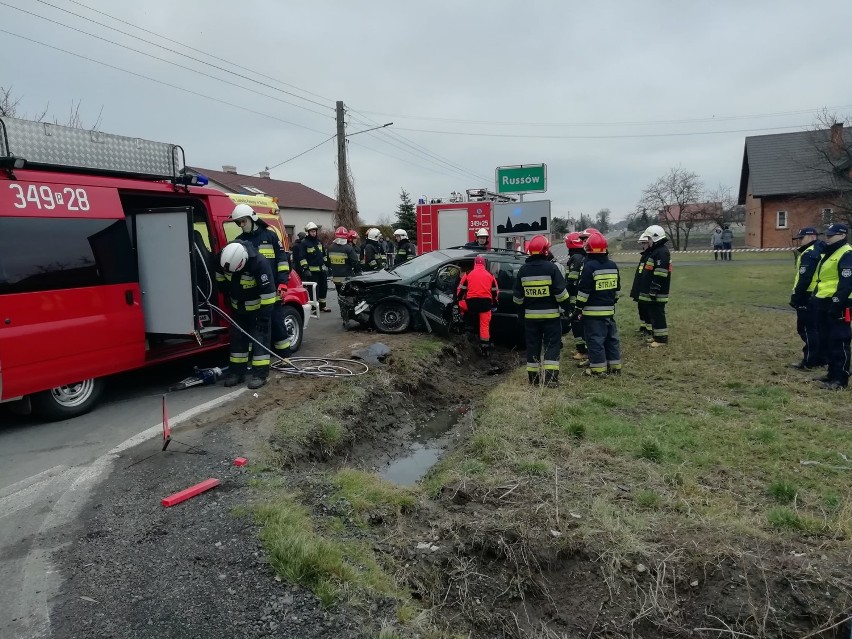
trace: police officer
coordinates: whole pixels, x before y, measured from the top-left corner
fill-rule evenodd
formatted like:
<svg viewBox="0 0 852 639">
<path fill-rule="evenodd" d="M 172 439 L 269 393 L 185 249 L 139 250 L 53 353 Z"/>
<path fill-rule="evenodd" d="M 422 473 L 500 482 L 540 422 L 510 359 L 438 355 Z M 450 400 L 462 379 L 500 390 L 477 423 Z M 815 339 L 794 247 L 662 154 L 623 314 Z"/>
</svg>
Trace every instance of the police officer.
<svg viewBox="0 0 852 639">
<path fill-rule="evenodd" d="M 850 326 L 850 306 L 852 306 L 852 247 L 847 243 L 848 227 L 844 224 L 832 224 L 825 230 L 826 244 L 823 257 L 817 271 L 817 283 L 813 294 L 818 320 L 823 358 L 828 364 L 828 374 L 821 379 L 824 389 L 836 390 L 848 387 L 850 371 L 850 340 L 852 333 Z"/>
<path fill-rule="evenodd" d="M 824 243 L 818 240 L 818 232 L 814 227 L 801 228 L 793 239 L 799 240 L 800 244 L 796 251 L 796 272 L 789 304 L 797 311 L 797 331 L 803 342 L 802 358 L 799 362 L 792 364 L 793 368 L 804 370 L 825 365 L 822 356 L 818 326 L 818 314 L 809 307 L 812 295 L 817 283 L 816 275 L 825 247 Z"/>
<path fill-rule="evenodd" d="M 669 249 L 666 245 L 668 239 L 663 228 L 658 225 L 651 225 L 642 233 L 649 238 L 650 244 L 644 265 L 638 292 L 640 302 L 646 302 L 648 311 L 652 326 L 652 336 L 645 338 L 651 348 L 656 348 L 667 344 L 669 333 L 666 315 L 666 305 L 669 299 L 671 275 L 671 261 Z"/>
<path fill-rule="evenodd" d="M 498 284 L 493 274 L 486 269 L 486 261 L 484 255 L 477 255 L 474 260 L 474 265 L 472 270 L 462 276 L 457 292 L 460 307 L 468 314 L 478 320 L 480 344 L 480 348 L 482 356 L 488 356 L 491 350 L 490 327 L 493 312 L 497 310 L 498 296 Z"/>
<path fill-rule="evenodd" d="M 327 257 L 326 250 L 318 237 L 318 226 L 313 222 L 309 222 L 305 227 L 306 236 L 299 245 L 299 250 L 296 259 L 297 268 L 303 280 L 315 282 L 317 286 L 317 301 L 322 312 L 331 312 L 331 309 L 327 308 Z"/>
<path fill-rule="evenodd" d="M 284 319 L 284 308 L 282 301 L 287 293 L 290 274 L 290 258 L 277 234 L 259 217 L 252 207 L 246 204 L 237 204 L 229 218 L 238 225 L 242 231 L 235 240 L 251 242 L 260 255 L 268 260 L 274 273 L 277 287 L 278 297 L 272 311 L 271 323 L 272 347 L 283 357 L 288 357 L 291 340 Z"/>
<path fill-rule="evenodd" d="M 564 276 L 559 268 L 552 260 L 549 241 L 544 235 L 535 235 L 527 245 L 528 258 L 518 271 L 513 291 L 513 302 L 523 307 L 526 344 L 528 380 L 531 385 L 540 384 L 542 367 L 545 385 L 550 388 L 559 387 L 559 362 L 561 347 L 561 319 L 560 306 L 567 307 L 569 297 Z"/>
<path fill-rule="evenodd" d="M 224 381 L 225 386 L 230 387 L 244 382 L 251 348 L 251 378 L 248 384 L 249 389 L 257 389 L 266 384 L 270 365 L 270 341 L 272 309 L 277 298 L 274 276 L 269 261 L 258 253 L 249 241 L 233 241 L 223 248 L 216 270 L 216 281 L 223 294 L 228 297 L 233 312 L 230 333 L 230 361 L 229 372 Z"/>
<path fill-rule="evenodd" d="M 474 241 L 469 242 L 464 245 L 464 248 L 469 249 L 484 250 L 488 250 L 488 244 L 490 237 L 488 230 L 484 228 L 479 228 L 476 233 Z"/>
<path fill-rule="evenodd" d="M 340 288 L 345 281 L 355 275 L 360 266 L 357 250 L 349 242 L 349 232 L 344 226 L 336 228 L 334 241 L 328 250 L 328 256 L 332 280 L 339 295 Z"/>
<path fill-rule="evenodd" d="M 386 257 L 381 242 L 381 232 L 376 228 L 369 228 L 366 234 L 366 239 L 363 252 L 363 259 L 364 263 L 363 270 L 367 272 L 379 271 L 387 267 Z"/>
<path fill-rule="evenodd" d="M 394 239 L 396 243 L 394 266 L 396 266 L 416 257 L 416 250 L 413 244 L 409 239 L 407 233 L 404 229 L 397 229 L 394 233 Z"/>
<path fill-rule="evenodd" d="M 584 243 L 579 232 L 572 232 L 566 235 L 565 242 L 569 255 L 566 267 L 566 273 L 567 289 L 569 293 L 569 314 L 576 304 L 577 286 L 585 258 Z M 578 361 L 586 360 L 587 349 L 584 337 L 582 320 L 578 314 L 572 314 L 571 328 L 574 337 L 575 351 L 571 358 Z"/>
<path fill-rule="evenodd" d="M 648 302 L 640 299 L 639 290 L 645 263 L 650 249 L 650 239 L 644 233 L 639 237 L 640 255 L 638 266 L 632 282 L 630 294 L 631 299 L 637 302 L 639 321 L 639 334 L 643 337 L 652 337 L 652 325 L 648 306 Z"/>
<path fill-rule="evenodd" d="M 599 378 L 607 373 L 619 375 L 622 367 L 619 335 L 615 321 L 615 305 L 620 295 L 620 275 L 618 267 L 608 256 L 608 244 L 606 239 L 601 233 L 591 233 L 585 243 L 586 256 L 578 285 L 576 306 L 583 316 L 583 324 L 589 359 L 589 367 L 584 374 Z"/>
</svg>

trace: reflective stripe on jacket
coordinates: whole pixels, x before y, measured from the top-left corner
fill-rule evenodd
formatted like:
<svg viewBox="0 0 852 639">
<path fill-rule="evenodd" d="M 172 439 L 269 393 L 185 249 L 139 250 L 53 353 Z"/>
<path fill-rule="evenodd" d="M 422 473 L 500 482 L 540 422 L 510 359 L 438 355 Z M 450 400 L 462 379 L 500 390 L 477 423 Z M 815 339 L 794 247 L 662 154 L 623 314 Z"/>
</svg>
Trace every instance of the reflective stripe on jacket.
<svg viewBox="0 0 852 639">
<path fill-rule="evenodd" d="M 525 319 L 560 319 L 560 305 L 567 302 L 569 298 L 565 278 L 557 265 L 543 256 L 535 255 L 529 257 L 519 270 L 516 279 L 513 291 L 513 302 L 524 307 Z"/>
</svg>

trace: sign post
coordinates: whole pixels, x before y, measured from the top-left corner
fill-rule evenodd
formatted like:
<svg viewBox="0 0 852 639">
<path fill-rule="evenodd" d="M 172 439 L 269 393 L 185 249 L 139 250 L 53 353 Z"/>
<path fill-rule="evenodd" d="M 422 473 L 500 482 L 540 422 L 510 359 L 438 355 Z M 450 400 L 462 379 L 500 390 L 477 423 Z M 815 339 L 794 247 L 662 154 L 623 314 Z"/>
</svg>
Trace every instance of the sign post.
<svg viewBox="0 0 852 639">
<path fill-rule="evenodd" d="M 495 174 L 496 192 L 501 195 L 506 194 L 518 194 L 546 192 L 546 164 L 532 164 L 528 165 L 521 165 L 497 167 Z"/>
</svg>

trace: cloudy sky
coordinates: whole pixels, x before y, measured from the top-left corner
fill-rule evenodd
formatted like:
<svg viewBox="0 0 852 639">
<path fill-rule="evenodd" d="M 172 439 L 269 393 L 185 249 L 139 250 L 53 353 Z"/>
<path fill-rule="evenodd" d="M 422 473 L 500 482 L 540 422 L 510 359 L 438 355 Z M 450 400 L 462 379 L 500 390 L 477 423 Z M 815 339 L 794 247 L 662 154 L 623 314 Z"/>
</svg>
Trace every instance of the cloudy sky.
<svg viewBox="0 0 852 639">
<path fill-rule="evenodd" d="M 492 187 L 496 166 L 545 162 L 548 166 L 548 193 L 534 198 L 551 198 L 553 215 L 591 213 L 608 206 L 617 220 L 633 210 L 643 187 L 677 164 L 699 174 L 709 188 L 738 185 L 745 136 L 796 130 L 814 125 L 814 111 L 827 106 L 840 114 L 852 114 L 852 45 L 848 39 L 852 1 L 679 1 L 435 0 L 413 3 L 399 1 L 287 0 L 109 2 L 102 0 L 0 0 L 0 86 L 12 86 L 22 111 L 32 115 L 46 107 L 61 120 L 79 99 L 85 124 L 92 123 L 102 109 L 101 131 L 182 144 L 190 164 L 218 169 L 228 163 L 249 174 L 280 163 L 319 144 L 317 148 L 271 171 L 274 178 L 299 181 L 333 197 L 336 180 L 333 108 L 336 99 L 347 104 L 349 134 L 391 121 L 394 126 L 350 138 L 349 153 L 360 211 L 368 222 L 394 212 L 400 188 L 434 198 L 469 188 Z"/>
</svg>

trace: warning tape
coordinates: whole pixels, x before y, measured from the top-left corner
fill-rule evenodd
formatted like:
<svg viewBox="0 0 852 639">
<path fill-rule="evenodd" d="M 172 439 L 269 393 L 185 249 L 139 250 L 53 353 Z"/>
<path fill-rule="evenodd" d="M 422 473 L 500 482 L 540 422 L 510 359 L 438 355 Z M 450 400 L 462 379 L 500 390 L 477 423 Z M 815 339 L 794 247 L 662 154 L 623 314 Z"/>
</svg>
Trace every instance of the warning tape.
<svg viewBox="0 0 852 639">
<path fill-rule="evenodd" d="M 728 249 L 705 249 L 674 251 L 670 252 L 675 255 L 690 254 L 713 253 L 719 253 L 728 252 L 733 253 L 756 252 L 770 252 L 785 251 L 792 252 L 796 248 L 787 247 L 785 248 L 750 248 Z M 623 251 L 610 253 L 610 255 L 637 255 L 641 252 L 638 250 L 634 251 Z"/>
</svg>

